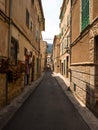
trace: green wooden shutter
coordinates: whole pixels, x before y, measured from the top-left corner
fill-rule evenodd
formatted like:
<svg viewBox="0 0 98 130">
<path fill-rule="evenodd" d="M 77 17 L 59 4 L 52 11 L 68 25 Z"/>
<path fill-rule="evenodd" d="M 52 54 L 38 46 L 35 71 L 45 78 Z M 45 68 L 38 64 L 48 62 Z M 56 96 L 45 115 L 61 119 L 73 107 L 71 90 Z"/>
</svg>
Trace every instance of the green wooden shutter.
<svg viewBox="0 0 98 130">
<path fill-rule="evenodd" d="M 82 30 L 85 29 L 85 26 L 86 28 L 89 23 L 89 0 L 82 0 Z"/>
</svg>

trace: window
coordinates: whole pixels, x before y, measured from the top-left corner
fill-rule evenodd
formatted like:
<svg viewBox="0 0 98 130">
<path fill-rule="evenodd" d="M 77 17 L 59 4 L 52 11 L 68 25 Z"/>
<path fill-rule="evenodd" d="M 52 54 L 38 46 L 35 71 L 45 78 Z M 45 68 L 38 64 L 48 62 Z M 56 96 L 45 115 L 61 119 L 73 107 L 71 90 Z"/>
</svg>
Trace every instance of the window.
<svg viewBox="0 0 98 130">
<path fill-rule="evenodd" d="M 31 20 L 30 27 L 31 31 L 33 28 L 33 24 Z"/>
<path fill-rule="evenodd" d="M 65 43 L 63 41 L 62 46 L 62 54 L 66 53 L 65 52 Z"/>
<path fill-rule="evenodd" d="M 34 0 L 31 0 L 32 4 L 34 4 Z"/>
<path fill-rule="evenodd" d="M 39 39 L 39 31 L 37 29 L 36 34 L 36 41 L 40 40 Z"/>
<path fill-rule="evenodd" d="M 26 24 L 29 28 L 29 22 L 30 16 L 28 10 L 26 8 Z"/>
<path fill-rule="evenodd" d="M 37 66 L 36 70 L 38 73 L 39 67 L 39 61 L 37 57 L 36 62 L 36 68 Z"/>
<path fill-rule="evenodd" d="M 68 35 L 65 40 L 65 49 L 68 49 Z"/>
<path fill-rule="evenodd" d="M 11 44 L 10 57 L 11 64 L 16 65 L 17 63 L 17 56 L 19 48 L 19 45 L 17 40 L 12 37 L 11 40 Z"/>
<path fill-rule="evenodd" d="M 73 86 L 74 84 L 74 91 L 76 91 L 76 84 L 74 82 Z"/>
<path fill-rule="evenodd" d="M 63 28 L 61 28 L 61 37 L 63 34 Z"/>
<path fill-rule="evenodd" d="M 89 0 L 82 0 L 82 9 L 81 7 L 82 11 L 82 19 L 81 17 L 82 26 L 82 28 L 81 26 L 82 30 L 86 28 L 89 23 Z"/>
<path fill-rule="evenodd" d="M 66 73 L 66 60 L 64 60 L 64 76 Z"/>
<path fill-rule="evenodd" d="M 67 15 L 67 27 L 70 23 L 70 15 Z"/>
<path fill-rule="evenodd" d="M 68 4 L 69 0 L 66 0 L 66 6 Z"/>
</svg>

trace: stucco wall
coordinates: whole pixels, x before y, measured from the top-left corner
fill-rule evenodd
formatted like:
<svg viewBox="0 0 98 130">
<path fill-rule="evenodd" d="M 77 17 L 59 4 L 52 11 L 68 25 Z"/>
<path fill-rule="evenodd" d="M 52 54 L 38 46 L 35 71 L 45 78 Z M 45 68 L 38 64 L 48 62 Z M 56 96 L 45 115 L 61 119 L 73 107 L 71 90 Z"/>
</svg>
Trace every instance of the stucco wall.
<svg viewBox="0 0 98 130">
<path fill-rule="evenodd" d="M 89 34 L 87 34 L 87 35 L 83 37 L 79 42 L 78 40 L 78 43 L 73 46 L 71 52 L 71 63 L 75 63 L 84 62 L 89 62 Z"/>
<path fill-rule="evenodd" d="M 40 44 L 40 48 L 41 60 L 41 71 L 44 71 L 46 66 L 45 67 L 46 63 L 46 56 L 47 46 L 47 42 L 43 41 L 42 40 Z"/>
<path fill-rule="evenodd" d="M 5 11 L 5 0 L 0 0 L 0 8 L 4 13 Z"/>
<path fill-rule="evenodd" d="M 98 0 L 93 0 L 93 18 L 94 20 L 97 16 L 98 18 Z"/>
<path fill-rule="evenodd" d="M 19 43 L 19 47 L 18 60 L 25 61 L 24 52 L 24 48 L 26 48 L 30 51 L 32 52 L 33 48 L 31 44 L 29 42 L 24 36 L 25 35 L 23 35 L 19 32 L 20 31 L 15 28 L 17 27 L 12 26 L 12 36 L 16 39 L 17 39 Z"/>
<path fill-rule="evenodd" d="M 12 4 L 13 8 L 12 9 L 12 17 L 16 25 L 18 25 L 18 26 L 26 35 L 31 41 L 34 46 L 38 49 L 38 43 L 36 41 L 36 35 L 37 31 L 39 31 L 38 15 L 37 13 L 38 13 L 35 5 L 32 5 L 31 0 L 26 0 L 22 1 L 18 0 L 17 1 L 13 1 Z M 28 10 L 30 18 L 28 19 L 30 20 L 29 27 L 26 25 L 26 9 Z M 30 29 L 31 23 L 32 21 L 32 29 Z M 21 9 L 21 13 L 20 11 Z"/>
<path fill-rule="evenodd" d="M 79 36 L 80 32 L 80 0 L 77 0 L 75 4 L 74 6 L 73 4 L 72 11 L 72 42 Z"/>
<path fill-rule="evenodd" d="M 8 27 L 7 23 L 5 23 L 0 20 L 0 56 L 7 56 L 8 54 Z"/>
</svg>

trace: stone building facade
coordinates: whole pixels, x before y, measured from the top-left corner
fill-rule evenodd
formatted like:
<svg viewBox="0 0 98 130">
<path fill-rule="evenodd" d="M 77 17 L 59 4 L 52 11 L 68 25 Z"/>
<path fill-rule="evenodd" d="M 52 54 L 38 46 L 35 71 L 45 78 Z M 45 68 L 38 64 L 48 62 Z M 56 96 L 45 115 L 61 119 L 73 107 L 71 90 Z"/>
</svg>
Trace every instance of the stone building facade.
<svg viewBox="0 0 98 130">
<path fill-rule="evenodd" d="M 0 0 L 0 36 L 3 38 L 0 38 L 0 106 L 2 106 L 8 103 L 23 90 L 24 86 L 28 84 L 32 81 L 37 79 L 40 75 L 40 64 L 41 59 L 40 50 L 40 39 L 41 31 L 44 30 L 44 16 L 42 7 L 41 0 L 16 0 L 18 1 L 10 0 Z"/>
<path fill-rule="evenodd" d="M 0 0 L 0 63 L 0 67 L 4 65 L 1 64 L 3 61 L 7 61 L 8 53 L 8 48 L 7 50 L 8 46 L 8 44 L 9 38 L 8 40 L 9 32 L 9 23 L 8 25 L 9 21 L 9 2 L 7 1 Z M 6 73 L 0 73 L 0 104 L 4 104 L 6 101 Z M 0 70 L 1 72 L 1 67 Z M 4 69 L 5 71 L 5 68 Z"/>
<path fill-rule="evenodd" d="M 57 73 L 60 73 L 60 40 L 59 35 L 55 35 L 54 37 L 53 46 L 52 58 L 53 64 L 53 71 Z"/>
<path fill-rule="evenodd" d="M 42 40 L 40 45 L 41 59 L 41 72 L 45 71 L 46 67 L 47 59 L 47 42 Z"/>
<path fill-rule="evenodd" d="M 76 95 L 82 101 L 90 108 L 95 111 L 98 112 L 98 105 L 97 107 L 98 101 L 98 1 L 96 0 L 72 0 L 72 23 L 72 28 L 71 47 L 71 88 L 72 90 Z"/>
<path fill-rule="evenodd" d="M 69 82 L 70 78 L 70 74 L 69 70 L 70 64 L 70 17 L 71 1 L 69 0 L 63 0 L 63 1 L 60 13 L 60 31 L 61 29 L 60 38 L 60 71 L 63 76 L 68 79 Z"/>
</svg>

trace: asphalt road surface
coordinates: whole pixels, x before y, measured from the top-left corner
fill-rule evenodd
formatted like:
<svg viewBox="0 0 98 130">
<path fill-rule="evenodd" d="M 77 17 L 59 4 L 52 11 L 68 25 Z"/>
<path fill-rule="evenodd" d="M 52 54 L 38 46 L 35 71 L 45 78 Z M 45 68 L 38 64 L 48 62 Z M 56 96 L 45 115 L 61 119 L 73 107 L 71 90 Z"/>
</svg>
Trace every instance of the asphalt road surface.
<svg viewBox="0 0 98 130">
<path fill-rule="evenodd" d="M 21 108 L 17 111 L 13 117 L 8 123 L 3 130 L 90 130 L 90 129 L 79 114 L 78 112 L 73 105 L 66 95 L 65 95 L 63 91 L 57 82 L 55 78 L 51 75 L 52 73 L 48 71 L 45 75 L 44 78 L 40 84 L 37 88 L 25 102 Z"/>
</svg>

